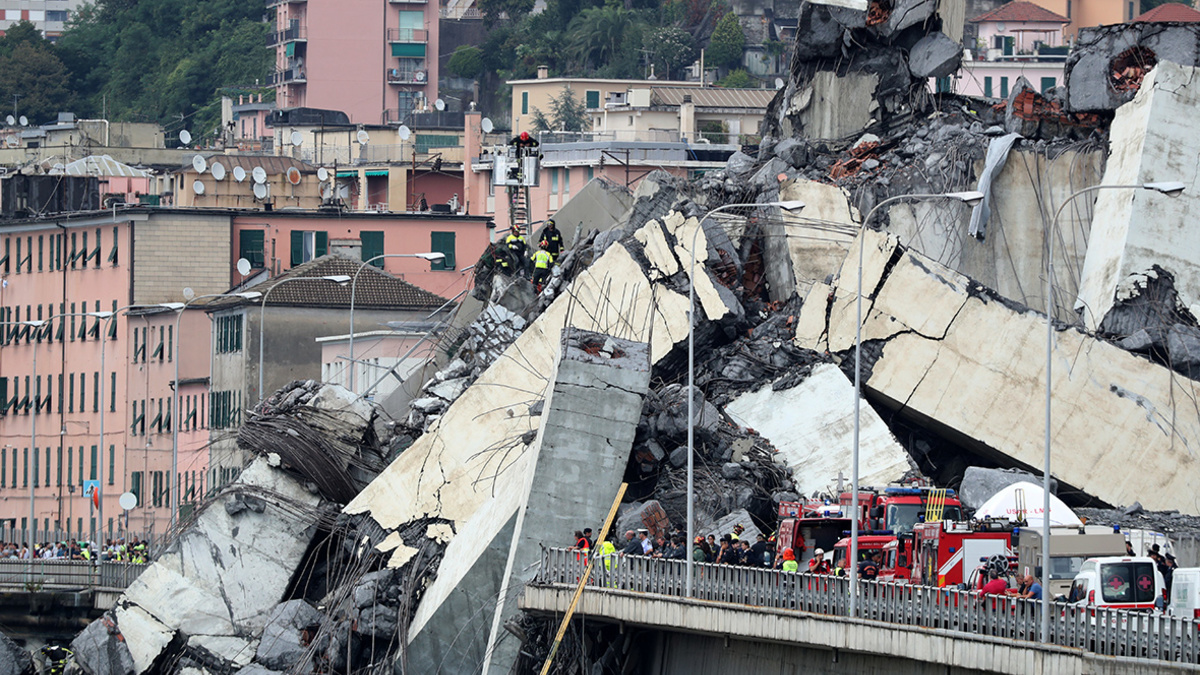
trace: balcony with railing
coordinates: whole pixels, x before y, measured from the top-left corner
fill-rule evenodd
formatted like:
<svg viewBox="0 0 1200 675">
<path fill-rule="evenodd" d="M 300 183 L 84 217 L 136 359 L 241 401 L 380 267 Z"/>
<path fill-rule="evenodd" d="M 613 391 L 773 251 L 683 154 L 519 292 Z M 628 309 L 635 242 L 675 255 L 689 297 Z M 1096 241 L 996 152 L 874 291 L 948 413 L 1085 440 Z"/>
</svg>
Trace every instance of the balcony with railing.
<svg viewBox="0 0 1200 675">
<path fill-rule="evenodd" d="M 268 74 L 267 81 L 267 86 L 275 86 L 285 84 L 301 84 L 306 83 L 306 74 L 303 66 L 296 65 L 292 65 L 288 67 Z"/>
<path fill-rule="evenodd" d="M 388 41 L 392 43 L 416 43 L 423 44 L 428 42 L 428 30 L 411 28 L 392 28 L 388 30 Z"/>
<path fill-rule="evenodd" d="M 428 79 L 428 74 L 426 70 L 422 68 L 418 69 L 387 68 L 385 72 L 386 81 L 390 84 L 405 85 L 423 85 L 427 83 Z"/>
<path fill-rule="evenodd" d="M 275 7 L 281 5 L 289 4 L 306 3 L 308 0 L 263 0 L 263 3 L 266 8 L 270 8 Z"/>
<path fill-rule="evenodd" d="M 302 24 L 299 20 L 293 19 L 288 22 L 282 29 L 275 23 L 270 24 L 270 31 L 267 37 L 267 46 L 273 46 L 289 42 L 307 40 L 307 33 L 306 26 Z"/>
</svg>

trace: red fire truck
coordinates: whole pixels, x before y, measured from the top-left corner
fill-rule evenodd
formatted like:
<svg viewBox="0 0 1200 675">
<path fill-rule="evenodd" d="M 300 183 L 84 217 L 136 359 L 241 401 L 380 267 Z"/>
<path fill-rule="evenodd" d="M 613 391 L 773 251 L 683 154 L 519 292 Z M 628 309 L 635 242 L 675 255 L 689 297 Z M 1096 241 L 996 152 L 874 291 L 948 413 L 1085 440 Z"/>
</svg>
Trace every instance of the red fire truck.
<svg viewBox="0 0 1200 675">
<path fill-rule="evenodd" d="M 967 581 L 973 571 L 993 556 L 1013 557 L 1013 539 L 1015 528 L 1009 521 L 986 519 L 982 521 L 949 521 L 917 523 L 913 530 L 914 541 L 911 559 L 911 583 L 941 587 L 955 586 Z"/>
<path fill-rule="evenodd" d="M 822 500 L 810 500 L 806 502 L 780 502 L 778 511 L 780 522 L 777 534 L 776 548 L 777 556 L 781 556 L 784 549 L 791 547 L 802 571 L 807 569 L 807 563 L 817 548 L 830 552 L 846 530 L 851 527 L 851 519 L 839 516 L 837 504 L 828 504 Z"/>
<path fill-rule="evenodd" d="M 928 487 L 890 487 L 881 491 L 873 488 L 859 488 L 859 521 L 861 530 L 889 530 L 898 535 L 912 532 L 915 524 L 926 519 L 926 515 L 931 509 L 937 512 L 936 520 L 956 521 L 962 519 L 961 503 L 953 490 L 944 490 Z M 853 494 L 845 491 L 839 498 L 844 513 L 849 513 Z"/>
</svg>

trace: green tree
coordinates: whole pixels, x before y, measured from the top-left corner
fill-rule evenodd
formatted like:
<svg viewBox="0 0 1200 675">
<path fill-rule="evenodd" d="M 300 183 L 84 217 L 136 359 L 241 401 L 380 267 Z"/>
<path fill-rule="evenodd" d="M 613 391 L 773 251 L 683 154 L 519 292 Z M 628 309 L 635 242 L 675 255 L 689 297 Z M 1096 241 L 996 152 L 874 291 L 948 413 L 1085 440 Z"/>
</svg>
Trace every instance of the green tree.
<svg viewBox="0 0 1200 675">
<path fill-rule="evenodd" d="M 745 34 L 735 14 L 730 12 L 719 20 L 710 39 L 707 57 L 711 62 L 719 66 L 733 67 L 741 63 L 745 42 Z"/>
<path fill-rule="evenodd" d="M 13 47 L 10 53 L 0 57 L 0 101 L 11 101 L 18 95 L 18 110 L 32 121 L 45 120 L 56 112 L 68 109 L 71 99 L 68 74 L 65 65 L 48 48 L 35 46 L 27 42 L 22 42 Z"/>
<path fill-rule="evenodd" d="M 12 25 L 0 40 L 0 55 L 9 55 L 17 45 L 26 44 L 38 48 L 51 48 L 51 43 L 44 39 L 43 35 L 31 22 L 23 20 Z"/>
<path fill-rule="evenodd" d="M 635 27 L 635 16 L 633 12 L 618 6 L 607 5 L 603 7 L 591 7 L 578 14 L 568 27 L 568 31 L 572 53 L 580 63 L 588 67 L 597 68 L 615 58 L 621 45 L 629 32 Z"/>
<path fill-rule="evenodd" d="M 482 51 L 478 47 L 462 45 L 455 50 L 447 63 L 447 70 L 459 77 L 467 79 L 475 79 L 483 69 Z"/>
<path fill-rule="evenodd" d="M 537 108 L 533 109 L 533 124 L 535 129 L 543 131 L 564 131 L 579 132 L 591 125 L 584 102 L 575 95 L 570 88 L 564 85 L 559 95 L 551 99 L 549 115 Z"/>
<path fill-rule="evenodd" d="M 506 19 L 510 22 L 518 22 L 531 12 L 536 0 L 479 0 L 476 4 L 478 8 L 482 13 L 487 24 L 493 25 Z"/>
<path fill-rule="evenodd" d="M 686 30 L 672 26 L 660 28 L 646 31 L 644 35 L 644 48 L 653 55 L 652 59 L 661 77 L 670 78 L 684 67 L 692 63 L 695 58 L 695 50 L 693 37 Z"/>
<path fill-rule="evenodd" d="M 716 83 L 718 86 L 728 88 L 750 88 L 755 86 L 756 82 L 752 76 L 744 69 L 739 68 L 731 72 L 725 77 Z"/>
</svg>

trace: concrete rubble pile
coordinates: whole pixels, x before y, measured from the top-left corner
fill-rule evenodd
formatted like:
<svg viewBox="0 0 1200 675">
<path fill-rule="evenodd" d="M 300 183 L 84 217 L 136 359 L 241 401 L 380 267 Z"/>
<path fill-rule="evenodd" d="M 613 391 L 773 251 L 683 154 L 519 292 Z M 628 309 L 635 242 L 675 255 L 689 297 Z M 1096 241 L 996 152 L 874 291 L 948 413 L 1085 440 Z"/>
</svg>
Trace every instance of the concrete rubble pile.
<svg viewBox="0 0 1200 675">
<path fill-rule="evenodd" d="M 390 639 L 396 626 L 388 623 L 388 599 L 398 604 L 401 593 L 391 571 L 369 577 L 370 570 L 357 570 L 356 579 L 367 578 L 372 584 L 365 601 L 360 590 L 349 603 L 331 595 L 329 579 L 354 568 L 346 560 L 356 544 L 336 535 L 338 507 L 374 477 L 389 453 L 392 433 L 375 406 L 334 385 L 295 381 L 257 407 L 239 433 L 239 445 L 255 457 L 238 479 L 200 507 L 197 514 L 120 598 L 116 606 L 82 632 L 71 644 L 80 667 L 91 675 L 162 673 L 259 675 L 291 669 L 303 657 L 317 669 L 338 668 L 359 648 L 371 649 L 377 635 Z M 327 616 L 314 608 L 333 604 L 354 613 L 355 631 L 349 631 L 347 622 L 326 630 Z"/>
</svg>

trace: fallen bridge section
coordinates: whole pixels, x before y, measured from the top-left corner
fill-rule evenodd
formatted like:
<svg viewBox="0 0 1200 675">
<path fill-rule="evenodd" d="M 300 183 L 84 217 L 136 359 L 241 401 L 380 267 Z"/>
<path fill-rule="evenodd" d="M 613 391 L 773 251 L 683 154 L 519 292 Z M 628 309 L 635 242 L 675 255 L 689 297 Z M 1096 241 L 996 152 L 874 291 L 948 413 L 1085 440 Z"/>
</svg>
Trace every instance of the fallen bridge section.
<svg viewBox="0 0 1200 675">
<path fill-rule="evenodd" d="M 869 397 L 967 449 L 987 455 L 1004 465 L 1034 468 L 1043 466 L 1046 323 L 1043 315 L 1006 300 L 968 278 L 900 245 L 896 238 L 869 230 L 853 247 L 833 288 L 818 283 L 806 299 L 798 325 L 796 343 L 801 347 L 854 357 L 857 247 L 865 242 L 863 321 L 864 359 L 863 383 Z M 1053 474 L 1062 481 L 1113 505 L 1140 501 L 1148 509 L 1178 509 L 1194 514 L 1199 507 L 1193 498 L 1200 486 L 1200 476 L 1192 468 L 1200 419 L 1177 408 L 1200 394 L 1194 381 L 1075 329 L 1056 331 L 1053 353 L 1052 422 Z"/>
</svg>

